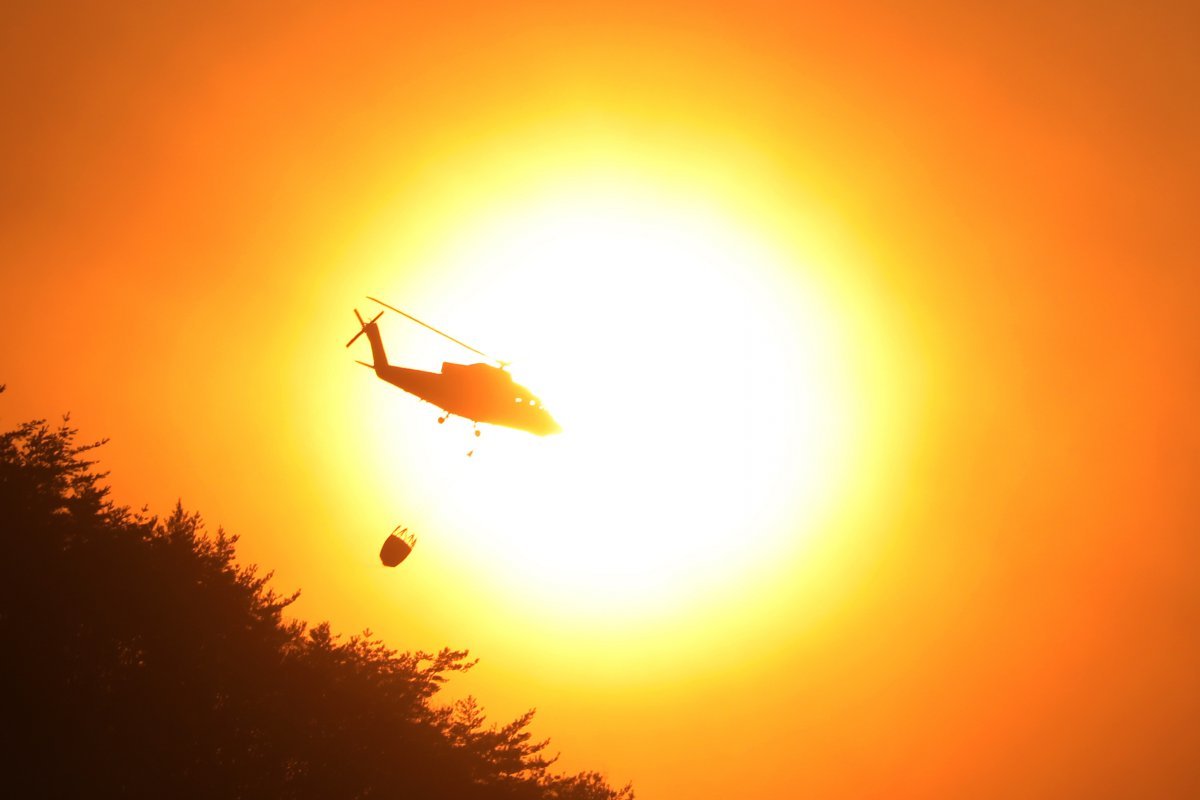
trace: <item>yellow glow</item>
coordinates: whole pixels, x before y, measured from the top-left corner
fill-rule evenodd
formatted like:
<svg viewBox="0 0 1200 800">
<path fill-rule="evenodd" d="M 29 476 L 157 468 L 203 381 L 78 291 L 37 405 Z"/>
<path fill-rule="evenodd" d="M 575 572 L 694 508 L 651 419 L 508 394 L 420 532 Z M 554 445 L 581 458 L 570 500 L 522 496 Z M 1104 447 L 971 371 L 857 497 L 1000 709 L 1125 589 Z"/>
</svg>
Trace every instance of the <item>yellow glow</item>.
<svg viewBox="0 0 1200 800">
<path fill-rule="evenodd" d="M 419 418 L 433 439 L 375 439 L 381 474 L 407 473 L 425 496 L 453 497 L 436 510 L 436 536 L 452 544 L 460 564 L 479 575 L 491 599 L 602 629 L 653 628 L 668 620 L 705 618 L 811 542 L 850 485 L 850 473 L 864 468 L 860 360 L 833 293 L 816 266 L 797 262 L 796 252 L 707 197 L 632 176 L 590 173 L 544 183 L 522 194 L 517 207 L 483 209 L 459 223 L 450 244 L 427 255 L 432 265 L 419 295 L 400 285 L 379 289 L 403 307 L 407 295 L 420 301 L 409 309 L 494 354 L 513 361 L 513 376 L 540 396 L 566 430 L 549 439 L 487 426 L 477 443 L 464 420 L 433 426 L 434 410 L 364 374 L 360 391 L 371 393 L 389 417 L 401 413 Z M 475 358 L 391 315 L 384 315 L 383 332 L 392 361 L 435 370 L 440 360 L 470 361 Z"/>
</svg>

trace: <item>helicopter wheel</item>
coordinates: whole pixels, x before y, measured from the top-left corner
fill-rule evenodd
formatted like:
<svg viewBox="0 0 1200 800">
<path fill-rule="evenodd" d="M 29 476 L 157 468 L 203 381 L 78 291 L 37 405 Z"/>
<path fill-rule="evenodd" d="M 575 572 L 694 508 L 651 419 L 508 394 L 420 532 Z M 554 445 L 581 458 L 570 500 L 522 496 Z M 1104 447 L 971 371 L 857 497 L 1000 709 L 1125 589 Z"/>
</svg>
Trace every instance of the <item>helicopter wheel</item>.
<svg viewBox="0 0 1200 800">
<path fill-rule="evenodd" d="M 474 454 L 474 450 L 470 450 L 467 454 L 466 453 L 467 457 L 472 457 Z"/>
<path fill-rule="evenodd" d="M 438 418 L 437 420 L 439 424 L 444 424 L 446 420 L 446 416 L 443 416 Z"/>
<path fill-rule="evenodd" d="M 480 437 L 481 435 L 481 431 L 477 429 L 473 432 L 476 437 Z"/>
</svg>

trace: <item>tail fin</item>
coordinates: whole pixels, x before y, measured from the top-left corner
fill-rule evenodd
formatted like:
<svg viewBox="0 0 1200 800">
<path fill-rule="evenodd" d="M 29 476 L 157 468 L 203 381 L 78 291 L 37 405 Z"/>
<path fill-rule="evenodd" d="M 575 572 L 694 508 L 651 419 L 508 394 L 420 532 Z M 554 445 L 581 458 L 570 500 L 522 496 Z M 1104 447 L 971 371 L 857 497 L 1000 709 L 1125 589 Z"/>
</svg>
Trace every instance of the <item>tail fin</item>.
<svg viewBox="0 0 1200 800">
<path fill-rule="evenodd" d="M 346 345 L 347 348 L 351 346 L 361 335 L 367 331 L 367 326 L 373 324 L 381 317 L 384 312 L 382 311 L 378 314 L 369 322 L 365 322 L 359 312 L 355 308 L 354 313 L 360 325 L 360 329 L 349 341 Z"/>
<path fill-rule="evenodd" d="M 380 370 L 389 366 L 377 322 L 383 312 L 377 315 L 369 321 L 365 321 L 356 309 L 355 314 L 362 328 L 351 339 L 346 346 L 352 345 L 361 335 L 366 334 L 372 350 L 373 365 L 367 365 L 373 367 L 378 375 Z"/>
</svg>

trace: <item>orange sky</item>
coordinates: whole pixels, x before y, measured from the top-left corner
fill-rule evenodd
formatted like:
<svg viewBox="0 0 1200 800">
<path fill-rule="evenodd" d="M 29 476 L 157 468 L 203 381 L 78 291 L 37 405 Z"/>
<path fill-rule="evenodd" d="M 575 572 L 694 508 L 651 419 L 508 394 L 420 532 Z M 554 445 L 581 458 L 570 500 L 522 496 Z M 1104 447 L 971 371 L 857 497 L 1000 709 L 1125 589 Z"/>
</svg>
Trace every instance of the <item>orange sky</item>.
<svg viewBox="0 0 1200 800">
<path fill-rule="evenodd" d="M 1200 325 L 1197 231 L 1200 70 L 1194 42 L 1200 15 L 1186 3 L 932 3 L 440 4 L 438 11 L 342 3 L 215 4 L 89 9 L 44 2 L 8 10 L 0 34 L 3 272 L 0 420 L 71 412 L 86 435 L 112 437 L 103 454 L 121 500 L 162 511 L 177 499 L 241 536 L 243 557 L 275 569 L 279 589 L 303 588 L 298 614 L 353 632 L 368 627 L 399 647 L 469 646 L 483 661 L 455 690 L 474 692 L 498 718 L 539 706 L 538 729 L 564 751 L 564 767 L 600 769 L 646 798 L 1142 796 L 1200 795 L 1199 591 L 1193 575 L 1200 556 Z M 457 254 L 494 220 L 570 196 L 588 180 L 646 220 L 719 218 L 776 255 L 781 277 L 750 271 L 738 278 L 761 294 L 804 295 L 846 336 L 847 415 L 858 449 L 831 516 L 793 521 L 784 539 L 731 525 L 728 541 L 779 548 L 679 590 L 675 606 L 601 617 L 602 587 L 584 617 L 556 613 L 550 595 L 517 596 L 513 566 L 453 524 L 449 509 L 478 504 L 475 481 L 502 467 L 505 444 L 466 473 L 454 432 L 437 431 L 428 408 L 364 375 L 341 345 L 353 332 L 350 310 L 372 293 L 451 326 L 468 341 L 531 353 L 586 308 L 577 284 L 611 288 L 619 272 L 563 265 L 563 286 L 544 285 L 485 318 L 479 316 L 523 256 L 454 273 Z M 637 308 L 686 309 L 692 284 L 621 278 Z M 412 520 L 423 539 L 397 572 L 378 568 L 374 552 L 393 523 Z M 640 366 L 612 329 L 604 393 Z M 453 357 L 394 321 L 384 334 L 425 358 Z M 671 425 L 670 402 L 645 392 L 645 413 Z M 707 363 L 719 377 L 756 355 L 734 349 L 728 363 Z M 754 398 L 731 414 L 779 413 Z M 618 540 L 635 564 L 645 543 Z M 729 328 L 759 324 L 748 312 Z"/>
</svg>

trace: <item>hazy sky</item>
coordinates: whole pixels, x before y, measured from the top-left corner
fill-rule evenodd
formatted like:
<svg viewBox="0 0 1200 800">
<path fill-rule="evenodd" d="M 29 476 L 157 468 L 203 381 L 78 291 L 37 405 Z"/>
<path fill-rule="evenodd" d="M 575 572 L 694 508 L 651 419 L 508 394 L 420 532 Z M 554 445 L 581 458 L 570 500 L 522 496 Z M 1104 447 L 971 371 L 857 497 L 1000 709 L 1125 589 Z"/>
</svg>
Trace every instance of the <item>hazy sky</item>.
<svg viewBox="0 0 1200 800">
<path fill-rule="evenodd" d="M 240 536 L 243 558 L 276 570 L 279 590 L 303 589 L 297 612 L 351 634 L 368 627 L 399 648 L 468 647 L 482 662 L 451 691 L 472 692 L 500 719 L 533 707 L 568 769 L 598 768 L 646 798 L 1180 796 L 1200 793 L 1200 592 L 1194 577 L 1200 553 L 1200 354 L 1198 22 L 1194 3 L 457 3 L 422 6 L 328 3 L 37 4 L 9 7 L 0 34 L 2 237 L 0 421 L 70 412 L 87 437 L 112 437 L 102 454 L 121 501 L 163 512 L 177 499 Z M 383 296 L 514 360 L 584 433 L 562 446 L 488 431 L 479 460 L 464 459 L 469 426 L 436 426 L 433 410 L 373 379 L 343 347 L 365 294 Z M 385 316 L 388 345 L 426 369 L 464 356 Z M 376 549 L 396 522 L 410 523 L 422 541 L 396 572 L 378 567 Z M 595 418 L 639 433 L 616 448 L 585 434 Z"/>
</svg>

